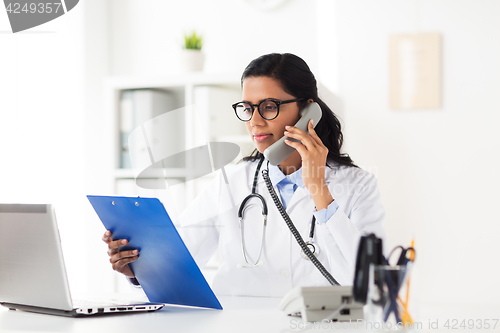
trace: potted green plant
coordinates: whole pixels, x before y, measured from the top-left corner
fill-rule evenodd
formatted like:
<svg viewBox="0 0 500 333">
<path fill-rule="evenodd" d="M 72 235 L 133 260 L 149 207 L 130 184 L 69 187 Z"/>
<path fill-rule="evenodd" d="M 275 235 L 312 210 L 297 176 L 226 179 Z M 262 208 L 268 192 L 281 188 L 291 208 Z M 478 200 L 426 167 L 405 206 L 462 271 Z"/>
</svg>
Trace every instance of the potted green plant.
<svg viewBox="0 0 500 333">
<path fill-rule="evenodd" d="M 205 57 L 201 50 L 203 46 L 203 37 L 194 31 L 192 33 L 184 35 L 184 45 L 182 55 L 182 61 L 184 65 L 185 70 L 189 72 L 198 71 L 204 70 L 203 69 Z"/>
</svg>

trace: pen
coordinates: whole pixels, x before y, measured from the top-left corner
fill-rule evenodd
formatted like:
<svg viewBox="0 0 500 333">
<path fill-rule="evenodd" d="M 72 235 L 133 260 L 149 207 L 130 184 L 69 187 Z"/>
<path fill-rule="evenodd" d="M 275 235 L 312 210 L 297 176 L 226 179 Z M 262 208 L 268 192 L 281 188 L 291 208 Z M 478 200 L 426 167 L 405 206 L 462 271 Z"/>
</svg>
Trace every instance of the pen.
<svg viewBox="0 0 500 333">
<path fill-rule="evenodd" d="M 409 295 L 410 285 L 410 281 L 411 275 L 409 275 L 408 278 L 407 283 L 406 294 L 406 298 L 404 302 L 399 298 L 399 300 L 402 304 L 403 308 L 403 312 L 401 316 L 405 325 L 408 321 L 411 325 L 413 325 L 413 321 L 408 311 Z M 409 261 L 413 262 L 415 258 L 415 250 L 411 251 Z M 410 247 L 414 249 L 414 239 L 412 239 Z"/>
</svg>

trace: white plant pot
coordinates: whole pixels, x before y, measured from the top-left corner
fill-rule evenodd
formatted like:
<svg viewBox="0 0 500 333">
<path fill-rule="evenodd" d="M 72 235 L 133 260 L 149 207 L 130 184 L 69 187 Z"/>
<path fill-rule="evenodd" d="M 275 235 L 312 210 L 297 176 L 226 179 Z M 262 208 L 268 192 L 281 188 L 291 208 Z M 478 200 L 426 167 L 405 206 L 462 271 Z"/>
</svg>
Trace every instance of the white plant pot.
<svg viewBox="0 0 500 333">
<path fill-rule="evenodd" d="M 203 69 L 205 59 L 205 55 L 203 54 L 201 50 L 200 50 L 183 49 L 181 53 L 181 62 L 186 72 L 191 72 L 202 71 Z"/>
</svg>

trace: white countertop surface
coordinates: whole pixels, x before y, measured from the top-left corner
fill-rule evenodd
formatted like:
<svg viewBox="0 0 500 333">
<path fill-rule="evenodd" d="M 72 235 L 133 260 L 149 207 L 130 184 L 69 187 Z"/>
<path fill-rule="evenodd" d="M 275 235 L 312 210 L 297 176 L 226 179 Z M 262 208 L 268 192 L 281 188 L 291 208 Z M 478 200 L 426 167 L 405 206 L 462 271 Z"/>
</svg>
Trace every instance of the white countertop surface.
<svg viewBox="0 0 500 333">
<path fill-rule="evenodd" d="M 162 310 L 151 313 L 140 313 L 118 314 L 81 318 L 72 318 L 10 310 L 0 307 L 0 332 L 83 332 L 87 333 L 106 332 L 117 332 L 121 333 L 134 332 L 281 332 L 350 331 L 363 332 L 367 329 L 362 325 L 343 323 L 322 323 L 305 325 L 300 318 L 290 317 L 286 315 L 277 308 L 281 300 L 276 298 L 235 297 L 218 297 L 225 310 L 217 310 L 172 306 L 166 306 Z M 489 318 L 491 326 L 496 322 L 491 319 L 500 319 L 500 307 L 481 307 L 475 306 L 468 309 L 457 306 L 434 305 L 421 308 L 418 314 L 413 314 L 415 321 L 422 323 L 422 328 L 417 332 L 455 332 L 459 331 L 476 332 L 500 332 L 500 322 L 493 328 L 488 329 L 480 328 L 478 324 Z M 471 328 L 459 327 L 464 319 L 467 325 L 471 319 L 475 321 Z M 456 329 L 444 327 L 446 320 L 450 320 L 449 324 L 453 324 L 453 320 L 457 321 Z M 438 327 L 434 324 L 438 321 Z"/>
</svg>

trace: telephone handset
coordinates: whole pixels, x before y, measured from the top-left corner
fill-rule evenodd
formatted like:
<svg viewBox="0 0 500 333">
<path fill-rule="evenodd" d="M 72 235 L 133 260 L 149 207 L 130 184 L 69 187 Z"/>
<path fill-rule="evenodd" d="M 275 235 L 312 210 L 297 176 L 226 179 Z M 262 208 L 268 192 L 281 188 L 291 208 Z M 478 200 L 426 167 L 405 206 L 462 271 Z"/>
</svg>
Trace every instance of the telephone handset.
<svg viewBox="0 0 500 333">
<path fill-rule="evenodd" d="M 283 137 L 266 149 L 263 154 L 268 161 L 272 165 L 277 165 L 284 161 L 295 149 L 284 142 L 285 139 L 289 139 L 290 141 L 301 142 L 295 139 L 283 136 Z M 308 133 L 307 126 L 311 118 L 313 121 L 314 127 L 316 127 L 320 120 L 322 115 L 322 111 L 318 103 L 314 102 L 308 104 L 300 111 L 301 117 L 298 121 L 294 126 Z"/>
</svg>

